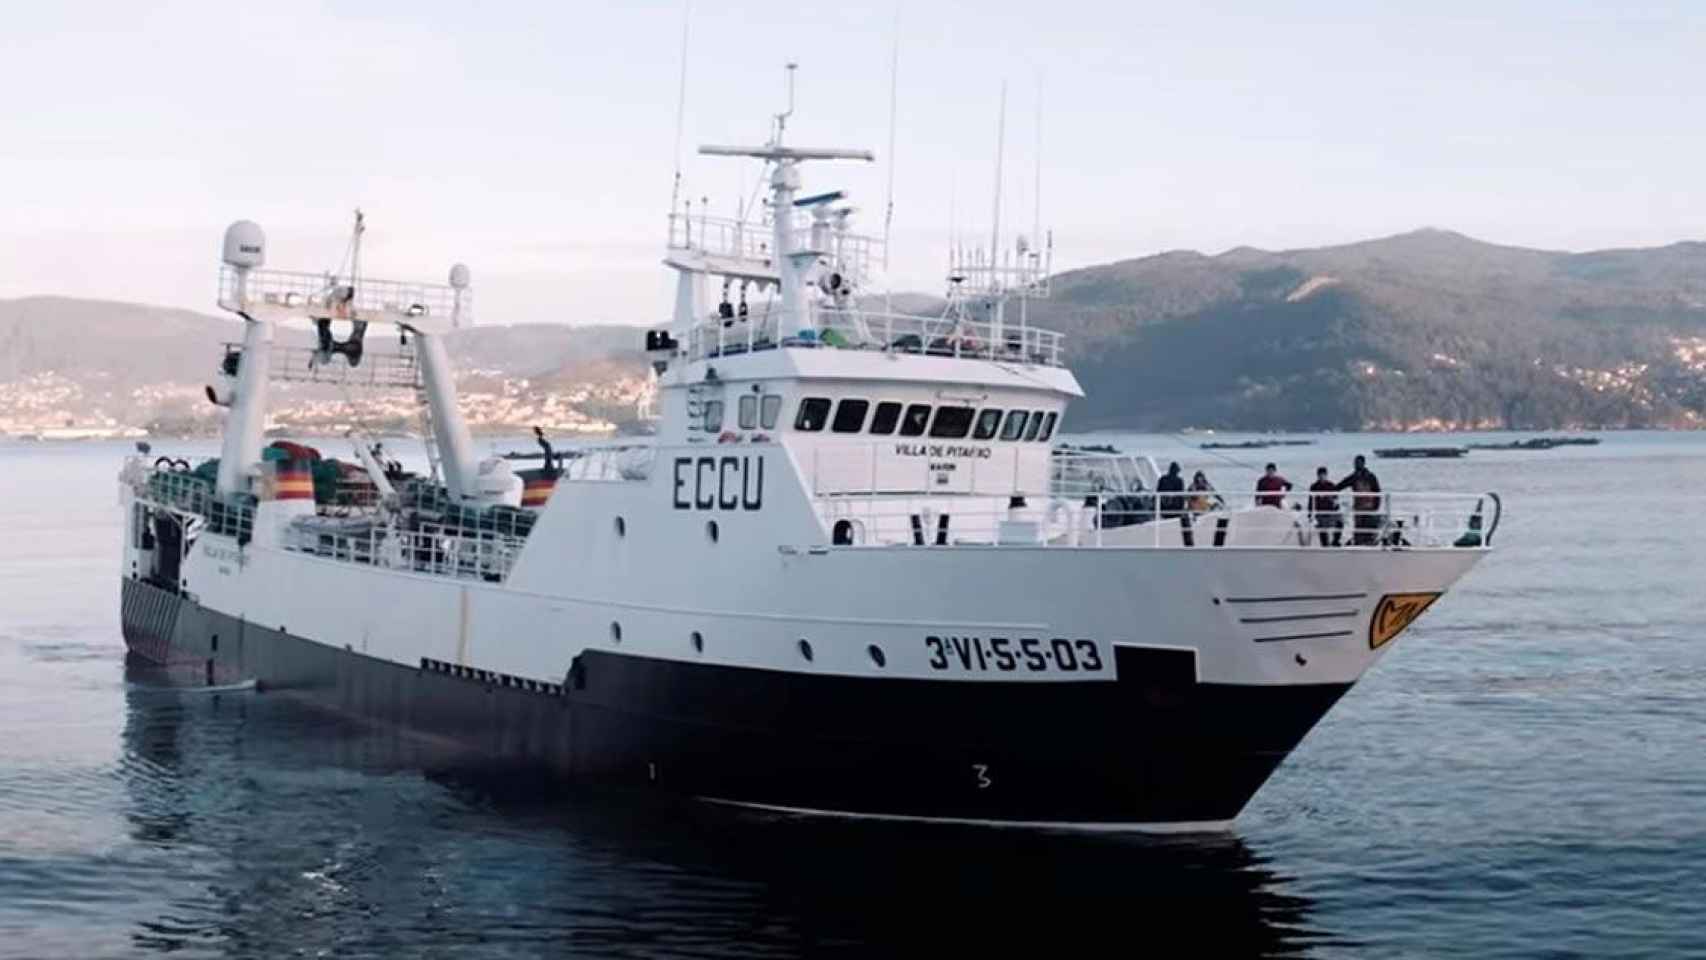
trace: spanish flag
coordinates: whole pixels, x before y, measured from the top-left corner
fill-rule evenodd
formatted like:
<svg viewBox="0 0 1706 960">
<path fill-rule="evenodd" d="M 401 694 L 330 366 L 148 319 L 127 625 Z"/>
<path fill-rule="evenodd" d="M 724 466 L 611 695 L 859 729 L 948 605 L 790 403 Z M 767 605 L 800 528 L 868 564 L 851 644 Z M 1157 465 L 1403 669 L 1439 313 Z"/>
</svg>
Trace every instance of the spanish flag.
<svg viewBox="0 0 1706 960">
<path fill-rule="evenodd" d="M 521 506 L 525 508 L 541 508 L 547 503 L 553 491 L 557 479 L 553 472 L 544 470 L 529 470 L 520 472 L 524 482 Z"/>
<path fill-rule="evenodd" d="M 275 461 L 274 500 L 314 500 L 315 496 L 314 483 L 310 461 L 298 459 L 285 461 Z"/>
</svg>

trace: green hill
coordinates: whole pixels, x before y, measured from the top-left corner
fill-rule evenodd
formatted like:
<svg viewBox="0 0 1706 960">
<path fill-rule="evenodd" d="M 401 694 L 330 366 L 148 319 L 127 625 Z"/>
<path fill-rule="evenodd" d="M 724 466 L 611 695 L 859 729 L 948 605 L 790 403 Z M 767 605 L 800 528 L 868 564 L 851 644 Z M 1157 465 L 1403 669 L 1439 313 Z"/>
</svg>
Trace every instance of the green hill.
<svg viewBox="0 0 1706 960">
<path fill-rule="evenodd" d="M 1053 298 L 1033 307 L 1035 322 L 1067 333 L 1070 355 L 1090 397 L 1075 411 L 1074 428 L 1394 429 L 1694 426 L 1706 411 L 1706 243 L 1681 243 L 1661 248 L 1570 254 L 1497 246 L 1445 231 L 1428 230 L 1339 247 L 1278 252 L 1241 248 L 1216 256 L 1170 253 L 1064 273 L 1055 279 Z"/>
</svg>

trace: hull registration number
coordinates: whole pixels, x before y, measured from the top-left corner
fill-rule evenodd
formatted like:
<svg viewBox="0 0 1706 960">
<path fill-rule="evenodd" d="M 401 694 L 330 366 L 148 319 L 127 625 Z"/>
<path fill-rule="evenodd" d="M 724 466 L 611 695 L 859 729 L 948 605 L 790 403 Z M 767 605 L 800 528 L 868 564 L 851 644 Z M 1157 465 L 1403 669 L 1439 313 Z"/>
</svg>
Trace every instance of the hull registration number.
<svg viewBox="0 0 1706 960">
<path fill-rule="evenodd" d="M 930 635 L 924 638 L 929 665 L 933 670 L 949 672 L 1013 672 L 1026 673 L 1059 672 L 1100 673 L 1108 669 L 1101 645 L 1094 640 L 1062 638 L 1022 638 Z"/>
</svg>

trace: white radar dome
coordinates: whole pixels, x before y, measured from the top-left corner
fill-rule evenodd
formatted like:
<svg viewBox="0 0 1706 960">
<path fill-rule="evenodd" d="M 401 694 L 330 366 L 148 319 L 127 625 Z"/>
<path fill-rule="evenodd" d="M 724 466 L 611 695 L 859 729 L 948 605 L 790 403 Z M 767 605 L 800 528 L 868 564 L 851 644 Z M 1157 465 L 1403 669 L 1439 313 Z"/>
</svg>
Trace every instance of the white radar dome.
<svg viewBox="0 0 1706 960">
<path fill-rule="evenodd" d="M 451 269 L 449 275 L 449 284 L 454 288 L 460 289 L 467 288 L 470 284 L 470 271 L 468 266 L 458 262 Z"/>
<path fill-rule="evenodd" d="M 230 225 L 224 235 L 222 258 L 225 263 L 238 268 L 256 268 L 265 264 L 265 237 L 262 228 L 252 221 L 240 220 Z"/>
</svg>

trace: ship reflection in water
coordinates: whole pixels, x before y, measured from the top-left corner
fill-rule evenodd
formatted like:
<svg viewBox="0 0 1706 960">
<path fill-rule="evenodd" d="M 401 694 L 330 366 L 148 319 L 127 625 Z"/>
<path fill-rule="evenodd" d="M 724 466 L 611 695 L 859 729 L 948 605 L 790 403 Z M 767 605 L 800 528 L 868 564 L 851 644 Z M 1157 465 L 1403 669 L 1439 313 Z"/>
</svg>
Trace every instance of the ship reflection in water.
<svg viewBox="0 0 1706 960">
<path fill-rule="evenodd" d="M 319 713 L 274 695 L 172 688 L 151 668 L 128 667 L 123 770 L 131 836 L 171 862 L 174 885 L 158 915 L 137 924 L 134 947 L 185 954 L 414 955 L 438 949 L 463 958 L 552 952 L 646 956 L 740 956 L 1067 947 L 1095 942 L 1124 954 L 1179 940 L 1201 956 L 1299 953 L 1333 938 L 1312 927 L 1311 904 L 1234 836 L 1163 838 L 1070 835 L 771 817 L 704 805 L 604 793 L 591 795 L 441 771 L 452 769 L 434 745 Z"/>
</svg>

